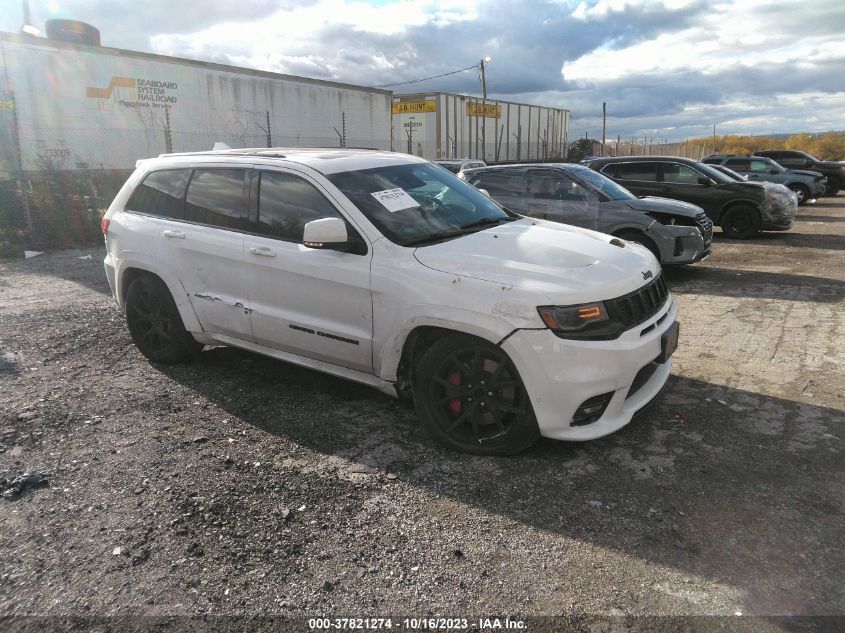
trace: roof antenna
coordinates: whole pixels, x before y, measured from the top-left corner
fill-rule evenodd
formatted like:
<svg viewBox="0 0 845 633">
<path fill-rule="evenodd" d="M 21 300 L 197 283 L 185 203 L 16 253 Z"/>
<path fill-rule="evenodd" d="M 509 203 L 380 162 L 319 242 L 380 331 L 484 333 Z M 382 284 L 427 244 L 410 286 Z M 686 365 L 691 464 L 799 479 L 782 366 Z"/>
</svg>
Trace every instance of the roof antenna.
<svg viewBox="0 0 845 633">
<path fill-rule="evenodd" d="M 225 143 L 221 142 L 215 142 L 213 147 L 213 151 L 218 151 L 229 150 L 233 149 L 230 146 Z"/>
</svg>

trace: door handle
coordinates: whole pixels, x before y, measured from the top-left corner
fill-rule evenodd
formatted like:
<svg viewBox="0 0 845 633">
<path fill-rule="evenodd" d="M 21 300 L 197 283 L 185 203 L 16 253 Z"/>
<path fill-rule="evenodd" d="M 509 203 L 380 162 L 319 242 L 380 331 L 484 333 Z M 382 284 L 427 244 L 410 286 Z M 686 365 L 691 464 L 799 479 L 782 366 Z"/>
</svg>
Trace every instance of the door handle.
<svg viewBox="0 0 845 633">
<path fill-rule="evenodd" d="M 254 255 L 266 257 L 275 257 L 276 253 L 270 249 L 266 247 L 250 247 L 249 252 Z"/>
<path fill-rule="evenodd" d="M 184 232 L 172 230 L 165 229 L 162 233 L 165 237 L 170 238 L 181 239 L 185 239 L 186 236 Z"/>
</svg>

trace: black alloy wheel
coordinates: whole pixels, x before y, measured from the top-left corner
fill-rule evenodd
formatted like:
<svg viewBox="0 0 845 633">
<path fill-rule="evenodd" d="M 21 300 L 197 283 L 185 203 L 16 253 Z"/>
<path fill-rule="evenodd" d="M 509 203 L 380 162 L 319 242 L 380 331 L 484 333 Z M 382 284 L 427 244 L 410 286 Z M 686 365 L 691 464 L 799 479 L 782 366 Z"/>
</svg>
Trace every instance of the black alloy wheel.
<svg viewBox="0 0 845 633">
<path fill-rule="evenodd" d="M 202 349 L 202 345 L 195 341 L 185 329 L 177 308 L 165 284 L 159 279 L 150 275 L 143 275 L 132 280 L 126 295 L 126 312 L 127 322 L 133 341 L 145 357 L 154 362 L 165 364 L 172 364 L 189 359 Z"/>
<path fill-rule="evenodd" d="M 415 394 L 415 402 L 418 413 L 429 432 L 442 443 L 451 448 L 475 454 L 511 454 L 523 450 L 535 442 L 539 433 L 527 392 L 512 362 L 502 350 L 486 341 L 466 336 L 456 335 L 438 340 L 423 356 L 418 366 Z"/>
<path fill-rule="evenodd" d="M 761 226 L 761 221 L 759 212 L 752 207 L 746 206 L 738 206 L 730 209 L 723 214 L 720 222 L 723 234 L 727 237 L 735 239 L 748 239 L 753 237 L 759 233 Z"/>
</svg>

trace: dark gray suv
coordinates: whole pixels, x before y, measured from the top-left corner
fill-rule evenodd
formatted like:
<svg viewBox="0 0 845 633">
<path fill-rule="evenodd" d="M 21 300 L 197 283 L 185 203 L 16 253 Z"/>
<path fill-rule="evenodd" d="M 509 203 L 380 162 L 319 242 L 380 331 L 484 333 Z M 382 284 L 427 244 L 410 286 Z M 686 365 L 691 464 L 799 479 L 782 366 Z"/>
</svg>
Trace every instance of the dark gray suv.
<svg viewBox="0 0 845 633">
<path fill-rule="evenodd" d="M 760 182 L 737 182 L 709 165 L 688 158 L 652 156 L 629 156 L 597 159 L 589 162 L 589 167 L 618 182 L 638 196 L 660 196 L 689 202 L 700 206 L 727 237 L 745 239 L 753 237 L 761 230 L 789 230 L 797 214 L 797 201 L 795 195 L 782 185 Z"/>
<path fill-rule="evenodd" d="M 556 163 L 551 164 L 511 165 L 465 170 L 458 176 L 485 192 L 509 210 L 524 215 L 573 225 L 606 233 L 646 246 L 663 265 L 690 264 L 709 257 L 712 237 L 712 222 L 699 206 L 662 198 L 639 199 L 626 189 L 601 174 L 581 165 Z"/>
</svg>

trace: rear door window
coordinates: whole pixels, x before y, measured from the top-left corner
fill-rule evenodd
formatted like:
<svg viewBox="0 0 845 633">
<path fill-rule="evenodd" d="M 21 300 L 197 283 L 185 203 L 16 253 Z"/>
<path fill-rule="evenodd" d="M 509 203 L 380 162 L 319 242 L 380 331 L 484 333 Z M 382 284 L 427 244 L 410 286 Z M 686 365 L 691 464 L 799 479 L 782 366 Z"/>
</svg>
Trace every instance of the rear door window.
<svg viewBox="0 0 845 633">
<path fill-rule="evenodd" d="M 266 236 L 279 238 L 287 241 L 302 242 L 304 227 L 310 221 L 326 218 L 343 218 L 329 200 L 310 183 L 300 177 L 285 173 L 271 172 L 261 172 L 258 205 L 259 233 Z"/>
<path fill-rule="evenodd" d="M 725 162 L 725 166 L 732 169 L 736 171 L 748 171 L 749 169 L 750 159 L 740 158 L 738 159 L 731 159 Z"/>
<path fill-rule="evenodd" d="M 147 175 L 141 184 L 136 188 L 127 204 L 125 209 L 160 217 L 178 219 L 182 219 L 185 190 L 189 178 L 190 170 L 186 169 L 173 169 L 153 172 Z"/>
<path fill-rule="evenodd" d="M 658 171 L 659 163 L 655 162 L 633 162 L 629 163 L 621 163 L 608 165 L 603 172 L 617 179 L 625 180 L 651 182 L 656 182 L 658 178 Z M 607 171 L 607 167 L 614 167 L 613 173 Z"/>
<path fill-rule="evenodd" d="M 248 216 L 249 184 L 250 169 L 195 169 L 188 188 L 185 209 L 185 220 L 217 227 L 245 231 L 251 230 L 251 223 Z"/>
</svg>

